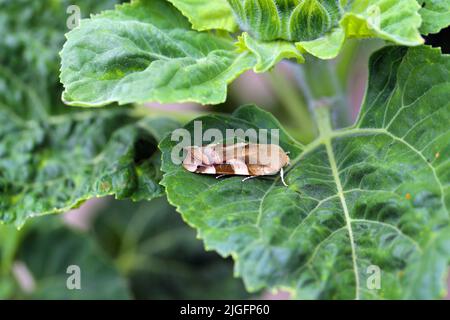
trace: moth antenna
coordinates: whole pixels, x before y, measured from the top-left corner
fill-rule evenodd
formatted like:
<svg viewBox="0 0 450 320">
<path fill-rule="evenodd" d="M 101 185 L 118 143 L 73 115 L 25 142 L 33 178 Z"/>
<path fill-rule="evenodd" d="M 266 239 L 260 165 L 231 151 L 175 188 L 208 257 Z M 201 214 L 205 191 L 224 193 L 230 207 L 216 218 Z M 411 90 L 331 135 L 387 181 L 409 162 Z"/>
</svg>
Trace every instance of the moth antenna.
<svg viewBox="0 0 450 320">
<path fill-rule="evenodd" d="M 280 175 L 282 182 L 284 186 L 288 187 L 288 186 L 285 181 L 284 178 L 284 171 L 282 167 L 280 170 Z"/>
<path fill-rule="evenodd" d="M 251 179 L 258 177 L 256 176 L 249 176 L 245 178 L 241 181 L 244 182 Z"/>
<path fill-rule="evenodd" d="M 216 175 L 216 179 L 219 179 L 223 177 L 227 176 L 227 174 L 222 174 L 217 176 Z"/>
</svg>

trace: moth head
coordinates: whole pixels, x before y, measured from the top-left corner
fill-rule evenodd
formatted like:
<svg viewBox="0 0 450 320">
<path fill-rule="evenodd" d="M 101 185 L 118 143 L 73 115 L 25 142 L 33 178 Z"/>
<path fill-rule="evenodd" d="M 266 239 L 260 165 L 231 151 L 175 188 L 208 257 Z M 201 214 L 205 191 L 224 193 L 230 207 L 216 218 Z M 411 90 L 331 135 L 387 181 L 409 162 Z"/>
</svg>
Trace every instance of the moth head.
<svg viewBox="0 0 450 320">
<path fill-rule="evenodd" d="M 279 160 L 280 162 L 281 168 L 286 166 L 290 164 L 290 160 L 289 155 L 288 157 L 289 152 L 285 152 L 281 147 L 277 147 L 279 148 L 278 153 Z"/>
</svg>

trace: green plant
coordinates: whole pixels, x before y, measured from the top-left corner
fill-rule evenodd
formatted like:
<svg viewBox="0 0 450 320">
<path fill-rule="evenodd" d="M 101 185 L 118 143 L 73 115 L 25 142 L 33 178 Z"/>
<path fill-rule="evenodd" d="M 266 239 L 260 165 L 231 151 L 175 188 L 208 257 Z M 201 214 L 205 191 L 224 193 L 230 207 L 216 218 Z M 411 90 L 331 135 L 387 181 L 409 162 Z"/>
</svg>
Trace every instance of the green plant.
<svg viewBox="0 0 450 320">
<path fill-rule="evenodd" d="M 165 298 L 194 299 L 216 297 L 229 298 L 248 298 L 241 281 L 233 278 L 231 262 L 211 253 L 204 252 L 201 242 L 195 239 L 195 233 L 177 216 L 164 198 L 134 203 L 110 199 L 92 207 L 91 212 L 94 216 L 89 230 L 76 230 L 59 216 L 42 217 L 22 223 L 32 215 L 67 211 L 87 199 L 118 191 L 117 197 L 131 197 L 136 201 L 162 195 L 162 189 L 156 182 L 160 177 L 160 157 L 156 150 L 157 141 L 165 132 L 179 126 L 175 120 L 145 118 L 132 108 L 108 108 L 104 110 L 71 110 L 61 103 L 61 88 L 58 77 L 58 53 L 63 44 L 69 1 L 0 1 L 0 123 L 0 212 L 2 223 L 14 222 L 20 229 L 7 225 L 0 225 L 0 299 L 161 299 Z M 81 290 L 67 290 L 67 267 L 74 264 L 81 269 Z M 112 7 L 114 1 L 76 1 L 83 14 Z"/>
<path fill-rule="evenodd" d="M 186 222 L 197 230 L 206 247 L 235 260 L 235 270 L 243 279 L 248 290 L 283 289 L 290 291 L 295 298 L 325 299 L 434 298 L 443 296 L 450 252 L 449 195 L 450 59 L 438 49 L 425 46 L 421 34 L 434 33 L 449 25 L 450 7 L 448 1 L 340 0 L 140 0 L 125 4 L 82 20 L 80 26 L 69 32 L 61 54 L 60 80 L 65 87 L 61 98 L 67 105 L 106 108 L 93 110 L 50 108 L 38 112 L 37 106 L 60 102 L 49 99 L 44 103 L 15 77 L 14 70 L 0 69 L 4 82 L 21 92 L 20 99 L 8 92 L 0 100 L 0 191 L 0 220 L 21 227 L 28 218 L 67 210 L 92 197 L 115 195 L 118 199 L 149 200 L 165 194 Z M 202 121 L 204 129 L 280 129 L 280 146 L 289 153 L 292 161 L 286 172 L 287 189 L 278 178 L 258 178 L 243 183 L 239 177 L 218 180 L 210 176 L 192 174 L 171 161 L 171 152 L 176 143 L 167 134 L 179 126 L 193 133 L 193 120 L 182 126 L 186 116 L 174 115 L 156 116 L 140 105 L 145 102 L 195 102 L 206 105 L 224 103 L 227 97 L 227 85 L 247 70 L 269 74 L 275 90 L 284 98 L 295 127 L 286 129 L 269 113 L 253 105 L 242 106 L 230 114 L 208 114 L 196 119 Z M 363 38 L 379 38 L 385 46 L 370 57 L 367 89 L 357 121 L 351 125 L 346 87 L 358 41 Z M 282 59 L 291 59 L 301 65 L 290 64 L 290 69 L 300 81 L 282 78 L 272 70 Z M 367 287 L 368 271 L 373 264 L 381 269 L 382 286 L 375 290 Z"/>
</svg>

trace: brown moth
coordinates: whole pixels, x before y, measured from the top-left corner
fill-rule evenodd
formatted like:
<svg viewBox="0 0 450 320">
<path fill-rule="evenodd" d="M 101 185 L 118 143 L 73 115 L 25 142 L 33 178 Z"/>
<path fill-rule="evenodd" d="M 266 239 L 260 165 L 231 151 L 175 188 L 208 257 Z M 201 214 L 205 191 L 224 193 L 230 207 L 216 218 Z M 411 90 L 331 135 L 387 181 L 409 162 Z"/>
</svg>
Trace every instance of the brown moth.
<svg viewBox="0 0 450 320">
<path fill-rule="evenodd" d="M 185 169 L 191 172 L 204 174 L 231 175 L 236 175 L 249 176 L 242 181 L 244 181 L 253 177 L 280 174 L 283 184 L 287 186 L 284 180 L 283 168 L 288 165 L 290 160 L 286 152 L 278 145 L 270 144 L 237 143 L 232 145 L 216 144 L 212 144 L 201 147 L 195 146 L 190 146 L 185 148 L 187 155 L 182 164 Z"/>
</svg>

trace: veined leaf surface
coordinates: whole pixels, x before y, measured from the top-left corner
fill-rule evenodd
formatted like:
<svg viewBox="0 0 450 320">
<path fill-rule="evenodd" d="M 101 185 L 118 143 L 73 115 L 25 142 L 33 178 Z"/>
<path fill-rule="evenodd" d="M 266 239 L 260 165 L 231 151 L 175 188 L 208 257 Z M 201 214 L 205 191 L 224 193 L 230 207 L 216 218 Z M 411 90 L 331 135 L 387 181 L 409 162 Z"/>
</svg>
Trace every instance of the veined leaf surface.
<svg viewBox="0 0 450 320">
<path fill-rule="evenodd" d="M 202 33 L 190 30 L 188 21 L 169 3 L 162 0 L 142 0 L 119 6 L 115 9 L 82 21 L 80 27 L 73 30 L 67 35 L 67 41 L 61 53 L 62 61 L 61 80 L 65 87 L 63 98 L 67 104 L 83 106 L 99 106 L 114 102 L 121 104 L 150 101 L 167 102 L 176 102 L 191 101 L 206 104 L 215 104 L 225 101 L 228 83 L 240 74 L 254 65 L 254 56 L 248 52 L 238 52 L 231 38 L 210 33 Z"/>
<path fill-rule="evenodd" d="M 297 48 L 322 59 L 330 59 L 337 56 L 346 38 L 363 38 L 372 37 L 384 39 L 397 44 L 412 46 L 418 45 L 423 43 L 419 30 L 421 24 L 420 7 L 416 0 L 406 0 L 402 1 L 390 0 L 376 0 L 372 1 L 358 0 L 335 1 L 331 0 L 269 0 L 265 1 L 255 0 L 228 0 L 235 14 L 242 29 L 248 32 L 254 38 L 252 42 L 261 42 L 260 46 L 266 45 L 271 42 L 283 40 L 296 44 Z M 439 15 L 441 23 L 445 16 L 442 6 L 433 5 L 435 15 Z M 258 55 L 258 47 L 248 49 Z"/>
<path fill-rule="evenodd" d="M 386 47 L 372 56 L 368 89 L 359 118 L 353 127 L 340 130 L 331 129 L 325 117 L 321 117 L 321 136 L 306 147 L 295 142 L 281 130 L 280 145 L 289 152 L 292 160 L 285 178 L 289 187 L 284 187 L 279 178 L 258 178 L 243 182 L 241 176 L 218 180 L 210 176 L 190 173 L 170 161 L 170 151 L 176 143 L 167 138 L 160 144 L 163 154 L 164 185 L 170 202 L 175 205 L 186 221 L 196 229 L 208 248 L 235 259 L 236 272 L 241 275 L 249 289 L 282 288 L 290 290 L 296 298 L 344 299 L 405 298 L 437 298 L 445 293 L 445 279 L 450 252 L 450 229 L 449 224 L 450 190 L 450 133 L 448 123 L 450 115 L 450 59 L 437 50 L 426 47 L 409 48 L 399 47 Z M 230 116 L 207 116 L 200 119 L 204 128 L 230 129 L 267 128 L 279 127 L 278 122 L 269 114 L 252 105 L 240 109 Z M 372 286 L 370 277 L 375 269 L 381 272 L 381 287 Z M 185 127 L 192 131 L 192 123 Z"/>
<path fill-rule="evenodd" d="M 10 223 L 21 226 L 28 218 L 45 214 L 66 211 L 90 198 L 113 194 L 120 198 L 150 199 L 163 193 L 158 183 L 160 176 L 159 152 L 155 148 L 164 133 L 178 127 L 175 122 L 165 119 L 141 119 L 129 108 L 123 110 L 113 109 L 98 111 L 76 110 L 61 104 L 61 87 L 58 80 L 58 52 L 64 41 L 62 31 L 66 26 L 67 16 L 65 10 L 70 3 L 66 0 L 59 2 L 48 0 L 28 3 L 22 1 L 8 2 L 0 11 L 0 38 L 4 39 L 0 44 L 0 223 Z M 77 1 L 83 15 L 114 5 L 114 0 L 92 1 Z M 181 27 L 189 25 L 182 16 L 181 24 L 176 18 L 171 22 Z M 121 14 L 121 20 L 129 18 L 129 7 L 125 7 Z M 163 25 L 168 22 L 153 15 L 154 22 Z"/>
<path fill-rule="evenodd" d="M 442 0 L 417 0 L 422 6 L 419 12 L 422 18 L 422 22 L 420 30 L 423 34 L 436 33 L 450 25 L 450 1 Z"/>
<path fill-rule="evenodd" d="M 231 9 L 226 0 L 168 0 L 184 14 L 188 18 L 192 25 L 192 28 L 198 31 L 202 31 L 216 29 L 225 30 L 231 32 L 236 31 L 237 27 L 237 24 L 235 20 Z"/>
<path fill-rule="evenodd" d="M 19 227 L 29 218 L 46 214 L 68 211 L 90 198 L 115 194 L 118 199 L 129 198 L 136 200 L 151 199 L 162 194 L 161 188 L 158 184 L 160 173 L 159 169 L 160 161 L 156 145 L 165 132 L 175 129 L 177 125 L 174 121 L 166 119 L 138 119 L 132 116 L 130 110 L 109 109 L 98 112 L 81 111 L 50 117 L 45 120 L 25 120 L 15 113 L 8 107 L 0 105 L 0 191 L 0 223 L 12 223 Z"/>
</svg>

